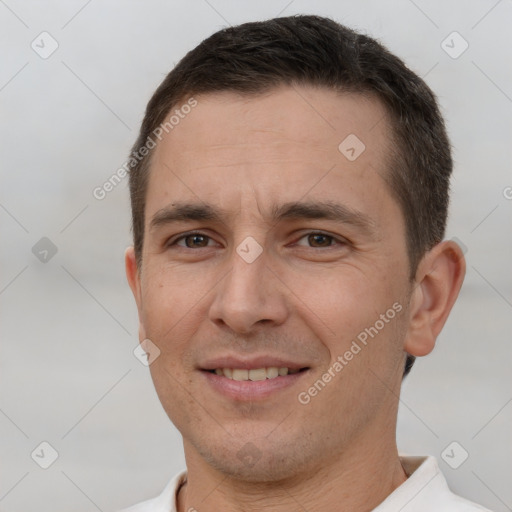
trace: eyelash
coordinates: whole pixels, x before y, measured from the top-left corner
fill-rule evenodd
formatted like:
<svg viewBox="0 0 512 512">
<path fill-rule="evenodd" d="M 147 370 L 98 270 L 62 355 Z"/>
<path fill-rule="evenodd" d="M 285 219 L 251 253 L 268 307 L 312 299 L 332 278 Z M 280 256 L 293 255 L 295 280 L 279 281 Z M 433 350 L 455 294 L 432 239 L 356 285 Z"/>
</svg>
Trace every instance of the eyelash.
<svg viewBox="0 0 512 512">
<path fill-rule="evenodd" d="M 348 241 L 320 231 L 311 231 L 304 234 L 299 238 L 295 244 L 299 241 L 306 237 L 314 235 L 320 235 L 331 239 L 331 244 L 325 247 L 320 247 L 320 249 L 327 249 L 335 246 L 337 241 L 337 245 L 347 245 Z M 167 247 L 177 246 L 178 242 L 192 236 L 198 235 L 212 240 L 212 237 L 203 233 L 199 231 L 193 231 L 181 235 L 178 237 L 170 241 L 167 245 Z M 182 246 L 178 246 L 184 249 L 190 249 L 195 250 L 191 247 Z M 208 246 L 204 247 L 199 247 L 199 249 L 208 248 Z M 310 249 L 315 249 L 316 247 L 309 246 Z"/>
</svg>

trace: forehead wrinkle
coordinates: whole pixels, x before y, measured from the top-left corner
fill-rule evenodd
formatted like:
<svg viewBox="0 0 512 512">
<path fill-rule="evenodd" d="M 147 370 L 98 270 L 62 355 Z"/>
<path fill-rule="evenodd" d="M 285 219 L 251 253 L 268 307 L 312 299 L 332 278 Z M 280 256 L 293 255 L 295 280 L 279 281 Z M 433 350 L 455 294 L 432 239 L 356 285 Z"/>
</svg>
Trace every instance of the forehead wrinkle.
<svg viewBox="0 0 512 512">
<path fill-rule="evenodd" d="M 375 236 L 377 227 L 375 221 L 365 213 L 348 207 L 342 204 L 331 201 L 295 201 L 278 204 L 274 203 L 270 208 L 269 214 L 265 214 L 262 210 L 260 203 L 256 199 L 256 206 L 259 214 L 267 222 L 278 222 L 284 220 L 322 219 L 340 222 L 352 225 L 360 229 L 370 236 Z M 207 220 L 225 224 L 239 214 L 242 209 L 241 201 L 237 213 L 209 203 L 199 202 L 181 202 L 177 201 L 158 210 L 152 217 L 150 221 L 150 231 L 162 225 L 180 221 L 194 221 Z"/>
<path fill-rule="evenodd" d="M 281 205 L 273 204 L 272 211 L 272 216 L 275 221 L 287 219 L 323 219 L 341 222 L 352 225 L 362 230 L 367 234 L 374 237 L 377 230 L 376 222 L 369 216 L 365 213 L 354 209 L 334 201 L 316 201 L 306 201 L 288 202 Z"/>
</svg>

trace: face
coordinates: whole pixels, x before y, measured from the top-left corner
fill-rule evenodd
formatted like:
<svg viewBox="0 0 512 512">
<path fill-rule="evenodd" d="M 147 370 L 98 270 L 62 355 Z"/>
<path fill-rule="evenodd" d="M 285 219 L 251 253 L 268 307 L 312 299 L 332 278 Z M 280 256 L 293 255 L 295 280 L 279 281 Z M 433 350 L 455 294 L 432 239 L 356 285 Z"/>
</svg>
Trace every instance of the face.
<svg viewBox="0 0 512 512">
<path fill-rule="evenodd" d="M 169 417 L 183 435 L 187 460 L 201 460 L 227 474 L 254 481 L 291 477 L 302 470 L 324 467 L 344 453 L 380 442 L 385 433 L 394 436 L 397 396 L 402 376 L 410 286 L 404 222 L 400 208 L 390 194 L 385 183 L 390 128 L 380 102 L 355 94 L 340 95 L 326 89 L 281 88 L 253 98 L 224 93 L 196 96 L 198 104 L 159 144 L 154 152 L 146 200 L 145 235 L 141 268 L 135 273 L 133 253 L 128 256 L 128 272 L 139 310 L 142 339 L 150 339 L 161 352 L 150 367 L 157 393 Z"/>
</svg>

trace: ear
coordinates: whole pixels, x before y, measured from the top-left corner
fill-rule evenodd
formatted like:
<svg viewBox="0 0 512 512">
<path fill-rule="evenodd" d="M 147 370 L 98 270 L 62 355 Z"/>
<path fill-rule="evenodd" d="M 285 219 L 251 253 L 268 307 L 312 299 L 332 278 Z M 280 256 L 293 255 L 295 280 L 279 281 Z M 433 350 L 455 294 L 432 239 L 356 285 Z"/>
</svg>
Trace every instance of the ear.
<svg viewBox="0 0 512 512">
<path fill-rule="evenodd" d="M 125 269 L 128 282 L 134 296 L 138 310 L 139 322 L 139 341 L 146 339 L 145 329 L 142 320 L 142 309 L 140 273 L 137 264 L 134 248 L 133 246 L 130 247 L 125 250 Z"/>
<path fill-rule="evenodd" d="M 465 259 L 461 249 L 454 241 L 450 240 L 440 243 L 425 254 L 420 263 L 417 270 L 409 307 L 409 326 L 405 341 L 404 350 L 414 356 L 425 356 L 434 349 L 436 339 L 443 327 L 462 286 L 466 269 Z"/>
</svg>

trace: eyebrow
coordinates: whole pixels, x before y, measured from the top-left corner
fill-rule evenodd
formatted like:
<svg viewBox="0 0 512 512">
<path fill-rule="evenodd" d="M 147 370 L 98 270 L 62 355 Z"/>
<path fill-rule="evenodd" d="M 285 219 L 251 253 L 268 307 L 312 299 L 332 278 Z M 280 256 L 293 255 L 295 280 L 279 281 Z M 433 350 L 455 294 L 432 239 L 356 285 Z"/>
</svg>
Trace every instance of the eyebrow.
<svg viewBox="0 0 512 512">
<path fill-rule="evenodd" d="M 271 220 L 276 223 L 283 220 L 324 219 L 351 225 L 370 235 L 374 235 L 376 228 L 375 222 L 369 216 L 362 212 L 333 201 L 297 201 L 295 202 L 288 202 L 281 205 L 274 205 L 271 209 Z M 185 221 L 211 221 L 224 224 L 229 215 L 226 210 L 204 203 L 185 203 L 177 202 L 160 210 L 152 217 L 149 227 L 150 231 L 174 222 Z"/>
<path fill-rule="evenodd" d="M 273 218 L 277 221 L 285 219 L 301 220 L 302 219 L 323 219 L 330 220 L 352 225 L 372 235 L 376 228 L 375 222 L 369 216 L 362 212 L 332 201 L 309 201 L 307 202 L 290 202 L 273 208 Z"/>
<path fill-rule="evenodd" d="M 163 208 L 157 212 L 152 218 L 150 222 L 149 229 L 151 231 L 162 226 L 175 222 L 184 221 L 199 221 L 204 220 L 215 221 L 221 223 L 226 214 L 223 210 L 216 208 L 208 204 L 200 203 L 196 204 L 190 203 L 181 203 L 179 202 Z"/>
</svg>

